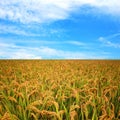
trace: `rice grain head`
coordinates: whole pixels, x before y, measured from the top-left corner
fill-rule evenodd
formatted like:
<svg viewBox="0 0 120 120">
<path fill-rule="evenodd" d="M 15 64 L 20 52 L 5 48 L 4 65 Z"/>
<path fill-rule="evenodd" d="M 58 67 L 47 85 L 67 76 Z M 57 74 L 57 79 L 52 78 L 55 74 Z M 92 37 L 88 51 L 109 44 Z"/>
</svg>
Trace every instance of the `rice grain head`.
<svg viewBox="0 0 120 120">
<path fill-rule="evenodd" d="M 74 110 L 70 112 L 70 120 L 78 120 L 78 113 Z"/>
<path fill-rule="evenodd" d="M 6 111 L 1 119 L 2 120 L 11 120 L 10 116 L 11 115 L 7 112 Z"/>
<path fill-rule="evenodd" d="M 10 96 L 7 98 L 12 102 L 17 103 L 17 101 L 14 97 Z"/>
</svg>

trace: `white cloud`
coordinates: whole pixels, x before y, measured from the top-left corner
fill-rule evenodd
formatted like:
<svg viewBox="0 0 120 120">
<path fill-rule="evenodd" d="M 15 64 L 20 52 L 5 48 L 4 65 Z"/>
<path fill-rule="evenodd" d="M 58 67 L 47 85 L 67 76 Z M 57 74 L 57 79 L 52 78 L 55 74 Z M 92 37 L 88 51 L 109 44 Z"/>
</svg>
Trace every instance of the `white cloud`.
<svg viewBox="0 0 120 120">
<path fill-rule="evenodd" d="M 38 33 L 34 33 L 30 31 L 31 30 L 29 27 L 26 26 L 26 28 L 25 27 L 17 26 L 16 25 L 5 25 L 5 24 L 0 25 L 0 34 L 4 34 L 5 33 L 5 34 L 14 34 L 14 35 L 31 36 L 33 37 L 33 36 L 44 36 L 46 34 L 42 32 L 38 34 Z M 27 28 L 27 29 L 26 29 Z"/>
<path fill-rule="evenodd" d="M 58 3 L 62 3 L 60 2 L 61 1 L 57 2 L 50 0 L 42 1 L 44 0 L 25 0 L 27 1 L 21 0 L 16 0 L 18 1 L 14 0 L 10 1 L 1 0 L 0 5 L 1 6 L 0 9 L 0 17 L 3 18 L 9 18 L 11 20 L 15 21 L 19 21 L 23 23 L 35 22 L 39 22 L 40 23 L 44 21 L 50 20 L 63 19 L 67 17 L 68 16 L 67 11 L 69 9 L 65 9 Z M 64 3 L 66 5 L 67 5 L 65 1 Z M 68 6 L 69 8 L 69 3 Z"/>
<path fill-rule="evenodd" d="M 3 48 L 10 47 L 11 46 L 13 48 L 17 47 L 13 44 L 0 43 L 0 47 Z"/>
<path fill-rule="evenodd" d="M 27 24 L 28 25 L 17 24 L 19 25 L 13 24 L 7 24 L 3 23 L 5 24 L 0 23 L 0 34 L 12 34 L 14 37 L 14 35 L 18 35 L 28 37 L 49 37 L 54 35 L 56 38 L 59 38 L 60 36 L 65 30 L 58 28 L 53 28 L 50 26 L 46 26 L 48 25 L 44 26 L 37 24 L 38 25 L 33 25 Z"/>
<path fill-rule="evenodd" d="M 69 17 L 71 13 L 72 12 L 77 11 L 77 8 L 81 9 L 82 6 L 86 5 L 91 7 L 92 8 L 99 9 L 94 11 L 94 12 L 101 11 L 101 13 L 105 13 L 110 14 L 114 16 L 120 16 L 120 7 L 119 0 L 81 0 L 1 0 L 0 3 L 0 18 L 4 19 L 8 19 L 14 21 L 18 21 L 22 23 L 26 23 L 35 22 L 40 23 L 44 22 L 48 22 L 52 21 L 65 19 Z M 89 10 L 86 12 L 90 11 L 91 13 L 91 10 Z"/>
<path fill-rule="evenodd" d="M 116 48 L 120 48 L 120 33 L 115 33 L 117 34 L 113 34 L 106 37 L 99 37 L 99 39 L 98 40 L 104 44 L 104 46 L 112 47 Z"/>
<path fill-rule="evenodd" d="M 67 41 L 67 43 L 79 46 L 85 46 L 85 43 L 79 41 L 75 41 L 73 40 L 71 41 Z"/>
<path fill-rule="evenodd" d="M 44 46 L 36 47 L 27 47 L 19 46 L 14 44 L 0 43 L 0 47 L 1 49 L 0 54 L 0 58 L 7 59 L 5 58 L 10 59 L 40 59 L 44 58 L 43 59 L 47 58 L 48 59 L 58 59 L 56 58 L 65 59 L 99 59 L 97 58 L 101 59 L 110 57 L 107 55 L 109 54 L 107 54 L 103 52 L 99 52 L 85 51 L 78 51 L 72 52 L 74 51 L 68 51 L 60 50 Z"/>
<path fill-rule="evenodd" d="M 9 33 L 13 34 L 20 35 L 28 36 L 28 33 L 21 29 L 17 27 L 9 25 L 0 25 L 0 33 L 3 33 L 1 34 L 5 33 Z"/>
<path fill-rule="evenodd" d="M 33 50 L 32 52 L 32 49 L 19 46 L 17 46 L 14 44 L 0 43 L 0 47 L 1 49 L 0 54 L 0 58 L 7 59 L 5 58 L 10 59 L 41 59 L 41 56 L 40 56 L 36 54 L 35 55 Z"/>
<path fill-rule="evenodd" d="M 9 55 L 10 60 L 11 59 L 42 59 L 41 56 L 38 56 L 31 53 L 24 49 L 19 49 L 21 50 L 18 50 L 14 52 L 13 51 L 11 55 Z"/>
</svg>

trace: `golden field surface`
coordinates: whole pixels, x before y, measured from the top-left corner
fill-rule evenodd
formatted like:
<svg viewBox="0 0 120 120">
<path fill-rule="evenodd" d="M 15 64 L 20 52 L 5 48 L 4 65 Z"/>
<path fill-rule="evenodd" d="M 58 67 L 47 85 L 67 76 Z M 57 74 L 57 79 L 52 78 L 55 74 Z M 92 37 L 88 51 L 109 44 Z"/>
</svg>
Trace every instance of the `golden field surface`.
<svg viewBox="0 0 120 120">
<path fill-rule="evenodd" d="M 120 60 L 0 60 L 0 120 L 120 120 Z"/>
</svg>

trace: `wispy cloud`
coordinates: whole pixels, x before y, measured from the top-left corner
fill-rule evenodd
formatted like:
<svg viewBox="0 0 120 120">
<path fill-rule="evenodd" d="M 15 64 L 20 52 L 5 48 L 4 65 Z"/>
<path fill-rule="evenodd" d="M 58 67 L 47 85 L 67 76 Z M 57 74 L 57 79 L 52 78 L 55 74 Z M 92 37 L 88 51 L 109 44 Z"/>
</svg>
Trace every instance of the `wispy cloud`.
<svg viewBox="0 0 120 120">
<path fill-rule="evenodd" d="M 7 25 L 0 25 L 0 34 L 12 34 L 26 36 L 37 36 L 37 34 L 29 33 L 31 32 L 26 31 L 23 29 L 17 26 Z"/>
<path fill-rule="evenodd" d="M 42 59 L 40 58 L 47 59 L 45 58 L 50 59 L 54 59 L 52 58 L 56 59 L 58 58 L 65 59 L 102 59 L 109 58 L 108 54 L 99 51 L 95 53 L 91 51 L 73 51 L 75 52 L 71 51 L 59 50 L 60 49 L 51 48 L 47 46 L 33 47 L 27 47 L 19 46 L 14 44 L 0 43 L 0 47 L 1 49 L 0 54 L 0 58 L 7 59 L 5 58 L 12 59 Z"/>
<path fill-rule="evenodd" d="M 5 0 L 1 0 L 0 3 L 0 18 L 3 19 L 8 19 L 12 21 L 15 21 L 23 23 L 38 22 L 36 23 L 50 22 L 58 20 L 61 20 L 69 18 L 70 14 L 77 10 L 78 8 L 81 9 L 83 8 L 81 7 L 86 5 L 91 7 L 89 8 L 94 8 L 96 12 L 98 11 L 98 10 L 102 12 L 100 13 L 105 13 L 120 17 L 120 7 L 119 0 L 107 0 L 109 1 L 101 0 L 9 0 L 11 1 Z M 90 9 L 86 12 L 90 11 L 91 13 Z M 97 9 L 98 9 L 97 11 L 96 10 Z"/>
<path fill-rule="evenodd" d="M 99 37 L 99 39 L 98 40 L 103 43 L 104 46 L 112 47 L 116 48 L 120 48 L 120 33 L 115 33 L 117 34 L 113 34 L 105 37 Z"/>
<path fill-rule="evenodd" d="M 68 44 L 70 44 L 78 46 L 85 46 L 85 43 L 78 41 L 73 40 L 71 41 L 67 41 Z"/>
<path fill-rule="evenodd" d="M 4 45 L 5 46 L 10 44 L 8 44 L 9 42 L 12 47 L 16 44 L 19 45 L 26 45 L 31 47 L 34 46 L 32 47 L 38 46 L 36 47 L 41 46 L 71 46 L 81 48 L 85 50 L 91 49 L 92 51 L 91 47 L 91 44 L 78 41 L 74 40 L 66 40 L 62 41 L 52 40 L 42 40 L 38 38 L 38 40 L 36 39 L 30 39 L 32 40 L 27 39 L 23 39 L 23 40 L 19 38 L 16 39 L 18 40 L 15 40 L 10 38 L 6 39 L 8 38 L 4 38 L 0 37 L 0 45 Z M 12 43 L 14 44 L 11 44 Z"/>
<path fill-rule="evenodd" d="M 0 54 L 0 58 L 3 59 L 41 59 L 41 56 L 37 56 L 37 54 L 34 54 L 34 50 L 33 52 L 32 49 L 19 46 L 18 46 L 14 44 L 0 43 L 0 47 L 1 49 Z"/>
<path fill-rule="evenodd" d="M 46 28 L 42 26 L 39 26 L 39 29 L 37 25 L 36 26 L 34 25 L 31 26 L 27 25 L 19 25 L 21 24 L 17 25 L 14 25 L 0 24 L 0 34 L 10 34 L 23 36 L 30 37 L 42 37 L 51 36 L 53 35 L 59 38 L 59 36 L 62 32 L 62 29 L 52 28 L 50 26 Z"/>
</svg>

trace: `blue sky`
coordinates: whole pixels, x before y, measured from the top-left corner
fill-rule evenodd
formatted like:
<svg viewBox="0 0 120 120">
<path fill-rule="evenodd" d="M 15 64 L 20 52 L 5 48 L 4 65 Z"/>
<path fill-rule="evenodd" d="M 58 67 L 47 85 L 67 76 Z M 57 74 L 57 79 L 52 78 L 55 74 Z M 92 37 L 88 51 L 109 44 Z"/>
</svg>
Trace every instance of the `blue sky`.
<svg viewBox="0 0 120 120">
<path fill-rule="evenodd" d="M 120 59 L 120 7 L 119 0 L 107 0 L 109 1 L 101 0 L 9 0 L 11 1 L 5 0 L 1 0 L 0 3 L 0 59 Z"/>
</svg>

